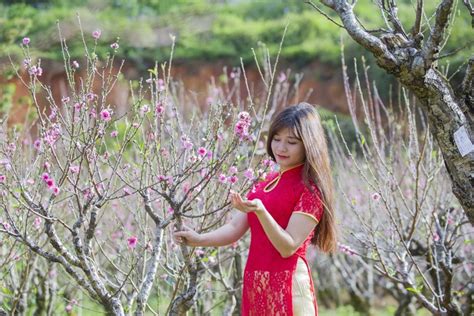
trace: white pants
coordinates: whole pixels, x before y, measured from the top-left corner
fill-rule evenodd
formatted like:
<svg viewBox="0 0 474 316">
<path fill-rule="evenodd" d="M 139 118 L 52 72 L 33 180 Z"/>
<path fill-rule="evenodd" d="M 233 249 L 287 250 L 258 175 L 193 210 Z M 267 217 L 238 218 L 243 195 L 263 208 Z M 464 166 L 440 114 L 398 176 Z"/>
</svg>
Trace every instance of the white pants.
<svg viewBox="0 0 474 316">
<path fill-rule="evenodd" d="M 294 316 L 311 316 L 315 315 L 315 309 L 311 287 L 311 283 L 310 278 L 307 267 L 304 261 L 300 258 L 298 258 L 296 269 L 292 281 L 293 291 L 292 295 Z"/>
</svg>

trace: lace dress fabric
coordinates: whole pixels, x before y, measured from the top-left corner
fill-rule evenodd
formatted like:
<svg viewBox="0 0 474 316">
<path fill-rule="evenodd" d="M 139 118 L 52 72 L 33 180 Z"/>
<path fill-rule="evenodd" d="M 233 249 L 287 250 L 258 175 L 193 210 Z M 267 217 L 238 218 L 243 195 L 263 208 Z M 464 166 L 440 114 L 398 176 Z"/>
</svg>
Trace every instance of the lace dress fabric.
<svg viewBox="0 0 474 316">
<path fill-rule="evenodd" d="M 304 261 L 309 274 L 311 293 L 313 297 L 314 311 L 317 316 L 317 305 L 313 289 L 313 282 L 306 261 L 306 250 L 313 236 L 313 231 L 296 252 L 288 258 L 283 258 L 271 243 L 264 231 L 258 219 L 255 214 L 249 213 L 248 218 L 251 234 L 250 248 L 244 275 L 242 303 L 242 315 L 275 316 L 294 315 L 292 293 L 293 295 L 293 277 L 296 269 L 298 258 Z M 259 183 L 249 192 L 246 198 L 250 199 L 260 198 L 270 214 L 281 227 L 286 228 L 292 214 L 296 212 L 304 214 L 312 218 L 318 223 L 323 213 L 323 209 L 318 188 L 313 184 L 310 189 L 305 186 L 302 179 L 303 164 L 282 173 L 271 173 L 266 180 Z"/>
</svg>

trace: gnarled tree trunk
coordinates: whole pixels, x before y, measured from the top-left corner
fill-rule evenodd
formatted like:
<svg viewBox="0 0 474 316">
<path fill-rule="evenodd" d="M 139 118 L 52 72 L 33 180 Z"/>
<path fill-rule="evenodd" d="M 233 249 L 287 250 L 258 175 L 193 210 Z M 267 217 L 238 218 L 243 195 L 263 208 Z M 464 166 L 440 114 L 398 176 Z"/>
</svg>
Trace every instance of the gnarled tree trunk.
<svg viewBox="0 0 474 316">
<path fill-rule="evenodd" d="M 441 0 L 436 10 L 434 22 L 430 29 L 428 38 L 424 40 L 421 24 L 424 8 L 424 0 L 417 0 L 416 20 L 410 31 L 406 32 L 398 17 L 397 12 L 396 0 L 377 0 L 382 12 L 386 13 L 388 31 L 379 30 L 377 36 L 367 30 L 361 25 L 354 12 L 354 1 L 340 0 L 321 0 L 320 2 L 337 13 L 342 24 L 335 23 L 344 28 L 355 41 L 373 54 L 378 65 L 388 73 L 393 75 L 410 91 L 417 97 L 422 109 L 427 116 L 431 130 L 443 155 L 446 166 L 452 181 L 453 192 L 462 206 L 471 224 L 474 224 L 474 152 L 472 143 L 474 138 L 474 56 L 469 59 L 462 84 L 456 87 L 436 68 L 443 42 L 448 34 L 448 26 L 456 0 Z M 457 142 L 463 143 L 469 149 L 461 153 L 455 139 L 455 133 L 464 137 Z M 474 27 L 474 10 L 470 0 L 462 0 L 472 17 Z M 305 1 L 311 5 L 321 11 L 312 1 Z"/>
</svg>

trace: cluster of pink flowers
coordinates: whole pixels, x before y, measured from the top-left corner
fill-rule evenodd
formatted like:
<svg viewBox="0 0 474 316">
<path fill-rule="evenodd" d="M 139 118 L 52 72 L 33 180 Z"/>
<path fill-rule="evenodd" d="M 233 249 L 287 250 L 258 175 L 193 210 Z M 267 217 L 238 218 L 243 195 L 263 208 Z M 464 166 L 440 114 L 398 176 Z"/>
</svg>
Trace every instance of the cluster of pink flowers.
<svg viewBox="0 0 474 316">
<path fill-rule="evenodd" d="M 78 69 L 79 67 L 79 63 L 75 60 L 73 60 L 71 64 L 71 65 L 74 69 Z"/>
<path fill-rule="evenodd" d="M 61 130 L 59 125 L 58 124 L 54 124 L 51 128 L 47 130 L 44 137 L 44 141 L 51 146 L 55 146 L 54 145 L 61 135 Z"/>
<path fill-rule="evenodd" d="M 6 180 L 6 176 L 2 174 L 0 174 L 0 183 L 4 183 Z"/>
<path fill-rule="evenodd" d="M 158 178 L 159 181 L 162 182 L 166 181 L 169 186 L 171 186 L 173 183 L 173 177 L 171 176 L 159 175 Z"/>
<path fill-rule="evenodd" d="M 77 300 L 73 299 L 72 299 L 69 304 L 65 307 L 65 309 L 67 313 L 71 313 L 71 312 L 73 308 L 73 306 L 78 304 Z"/>
<path fill-rule="evenodd" d="M 271 170 L 276 164 L 273 160 L 269 159 L 264 159 L 262 162 L 263 166 L 265 167 L 269 167 Z"/>
<path fill-rule="evenodd" d="M 218 181 L 223 184 L 230 183 L 231 185 L 236 183 L 238 181 L 238 177 L 235 175 L 227 176 L 224 174 L 220 174 L 218 178 Z"/>
<path fill-rule="evenodd" d="M 236 136 L 237 136 L 242 140 L 250 140 L 251 138 L 248 132 L 248 130 L 251 124 L 251 120 L 250 116 L 248 112 L 243 111 L 238 114 L 239 119 L 234 128 L 234 132 Z"/>
<path fill-rule="evenodd" d="M 71 173 L 76 174 L 78 174 L 80 170 L 80 167 L 75 165 L 71 166 L 70 165 L 69 171 L 70 169 Z"/>
<path fill-rule="evenodd" d="M 25 45 L 25 46 L 29 44 L 30 42 L 30 38 L 28 37 L 24 37 L 22 41 L 23 45 Z"/>
<path fill-rule="evenodd" d="M 182 135 L 181 138 L 180 137 L 182 147 L 186 150 L 191 150 L 193 148 L 193 144 L 188 136 L 184 135 Z"/>
<path fill-rule="evenodd" d="M 42 75 L 43 71 L 43 69 L 38 65 L 32 65 L 29 69 L 28 71 L 30 75 L 39 77 L 40 76 Z"/>
<path fill-rule="evenodd" d="M 247 169 L 244 173 L 244 177 L 251 181 L 254 180 L 255 176 L 254 177 L 254 172 L 251 168 Z"/>
<path fill-rule="evenodd" d="M 54 180 L 49 174 L 45 172 L 45 173 L 42 174 L 42 179 L 43 181 L 53 193 L 53 194 L 57 196 L 60 192 L 60 191 L 59 187 L 57 187 Z"/>
<path fill-rule="evenodd" d="M 111 44 L 110 47 L 115 50 L 117 50 L 119 48 L 119 44 L 116 42 L 115 42 Z"/>
<path fill-rule="evenodd" d="M 356 252 L 348 246 L 340 243 L 338 243 L 339 250 L 344 253 L 348 255 L 352 255 L 351 256 L 356 254 Z"/>
</svg>

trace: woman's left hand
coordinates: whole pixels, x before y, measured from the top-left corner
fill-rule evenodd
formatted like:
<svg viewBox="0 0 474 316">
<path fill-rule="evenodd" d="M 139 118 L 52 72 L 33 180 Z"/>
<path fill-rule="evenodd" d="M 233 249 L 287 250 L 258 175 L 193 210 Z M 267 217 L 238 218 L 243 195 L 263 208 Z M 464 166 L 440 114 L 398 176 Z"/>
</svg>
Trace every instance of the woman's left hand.
<svg viewBox="0 0 474 316">
<path fill-rule="evenodd" d="M 230 192 L 231 198 L 231 202 L 232 206 L 242 212 L 247 213 L 253 212 L 258 213 L 267 211 L 263 203 L 260 199 L 255 199 L 251 200 L 243 199 L 242 198 L 239 193 L 232 191 Z"/>
</svg>

